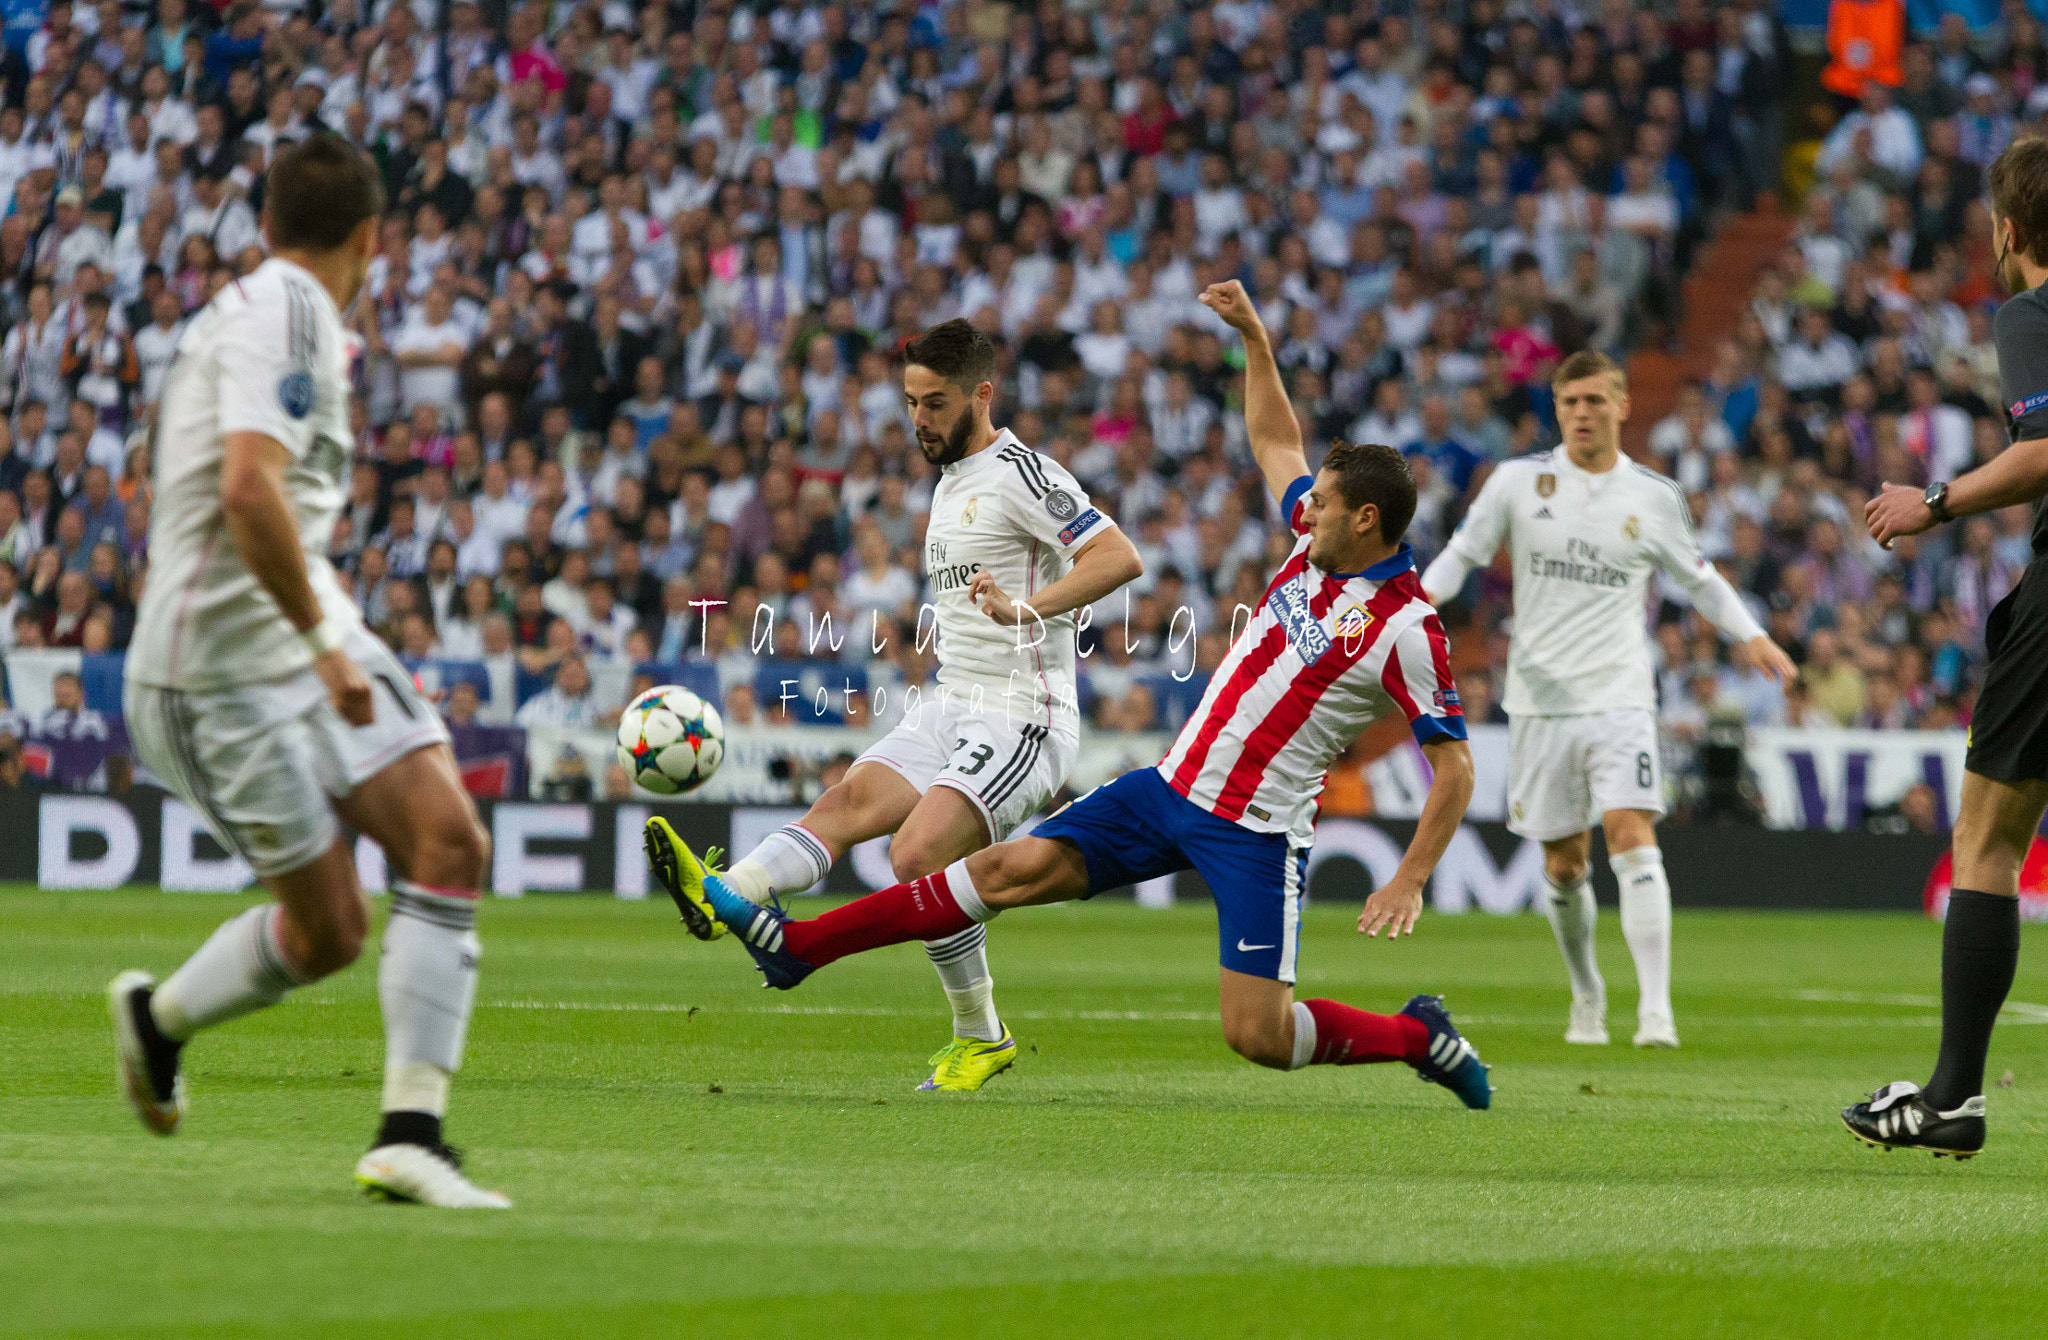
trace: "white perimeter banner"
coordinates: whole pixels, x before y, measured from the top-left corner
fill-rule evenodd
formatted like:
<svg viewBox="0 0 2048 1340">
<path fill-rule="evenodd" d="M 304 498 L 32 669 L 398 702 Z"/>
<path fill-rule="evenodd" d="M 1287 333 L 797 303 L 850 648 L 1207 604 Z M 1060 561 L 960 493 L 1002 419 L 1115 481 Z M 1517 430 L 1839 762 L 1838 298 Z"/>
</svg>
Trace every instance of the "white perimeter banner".
<svg viewBox="0 0 2048 1340">
<path fill-rule="evenodd" d="M 1965 748 L 1964 732 L 1765 728 L 1748 732 L 1745 759 L 1764 796 L 1767 825 L 1772 828 L 1845 830 L 1858 827 L 1865 809 L 1892 805 L 1909 788 L 1924 781 L 1934 792 L 1942 827 L 1948 827 L 1959 803 Z M 839 727 L 775 726 L 732 731 L 720 771 L 692 800 L 738 804 L 792 804 L 802 800 L 775 772 L 778 759 L 798 761 L 812 772 L 838 755 L 857 756 L 883 732 Z M 1134 768 L 1158 762 L 1172 742 L 1171 733 L 1116 733 L 1085 730 L 1070 787 L 1077 795 Z M 1431 775 L 1419 746 L 1407 742 L 1366 766 L 1377 816 L 1411 820 L 1419 815 Z M 1503 822 L 1507 814 L 1508 727 L 1481 724 L 1470 729 L 1477 781 L 1468 819 Z M 593 779 L 601 779 L 615 748 L 609 732 L 545 728 L 529 732 L 528 774 L 536 793 L 565 748 L 581 754 Z"/>
<path fill-rule="evenodd" d="M 1949 828 L 1959 805 L 1966 741 L 1965 732 L 1762 728 L 1747 732 L 1745 759 L 1764 797 L 1767 826 L 1778 829 L 1843 830 L 1858 827 L 1866 809 L 1892 805 L 1915 784 L 1925 783 L 1933 791 L 1942 828 Z M 1418 817 L 1431 775 L 1420 748 L 1409 741 L 1366 767 L 1377 815 L 1390 818 Z M 1507 813 L 1508 726 L 1484 725 L 1470 728 L 1477 783 L 1466 818 L 1479 821 L 1504 821 Z"/>
</svg>

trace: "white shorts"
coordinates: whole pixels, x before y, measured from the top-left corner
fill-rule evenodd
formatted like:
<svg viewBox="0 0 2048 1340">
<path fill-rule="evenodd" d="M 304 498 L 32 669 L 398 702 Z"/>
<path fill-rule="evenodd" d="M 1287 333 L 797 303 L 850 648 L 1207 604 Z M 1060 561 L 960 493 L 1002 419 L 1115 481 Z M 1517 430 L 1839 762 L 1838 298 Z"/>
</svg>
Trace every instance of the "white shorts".
<svg viewBox="0 0 2048 1340">
<path fill-rule="evenodd" d="M 1000 841 L 1049 801 L 1064 784 L 1078 755 L 1078 733 L 1006 716 L 1001 710 L 973 712 L 949 699 L 945 704 L 927 703 L 913 709 L 897 727 L 861 755 L 855 763 L 881 763 L 903 776 L 922 795 L 936 785 L 950 787 L 967 796 L 982 816 L 994 841 Z"/>
<path fill-rule="evenodd" d="M 1539 841 L 1555 840 L 1598 827 L 1604 814 L 1614 810 L 1640 810 L 1662 815 L 1665 810 L 1655 715 L 1645 710 L 1629 709 L 1599 713 L 1559 716 L 1518 716 L 1511 719 L 1507 828 L 1519 835 Z"/>
<path fill-rule="evenodd" d="M 222 844 L 246 859 L 259 877 L 279 876 L 309 864 L 332 846 L 343 830 L 332 804 L 406 754 L 450 739 L 437 711 L 415 689 L 412 678 L 383 643 L 363 629 L 350 633 L 345 648 L 371 682 L 374 717 L 369 725 L 354 728 L 339 715 L 318 675 L 311 667 L 289 677 L 210 692 L 187 692 L 129 682 L 125 691 L 126 724 L 139 761 L 202 817 Z"/>
</svg>

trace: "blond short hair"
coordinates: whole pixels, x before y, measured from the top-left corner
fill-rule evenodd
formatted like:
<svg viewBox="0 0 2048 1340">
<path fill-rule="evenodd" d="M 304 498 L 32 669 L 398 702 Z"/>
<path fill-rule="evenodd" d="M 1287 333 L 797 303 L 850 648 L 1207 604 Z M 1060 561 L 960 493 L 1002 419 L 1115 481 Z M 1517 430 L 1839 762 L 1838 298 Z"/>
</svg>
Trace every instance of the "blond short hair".
<svg viewBox="0 0 2048 1340">
<path fill-rule="evenodd" d="M 1627 377 L 1622 367 L 1606 355 L 1595 350 L 1585 349 L 1572 354 L 1561 362 L 1552 375 L 1551 384 L 1554 388 L 1570 382 L 1602 374 L 1608 375 L 1617 391 L 1627 392 Z"/>
</svg>

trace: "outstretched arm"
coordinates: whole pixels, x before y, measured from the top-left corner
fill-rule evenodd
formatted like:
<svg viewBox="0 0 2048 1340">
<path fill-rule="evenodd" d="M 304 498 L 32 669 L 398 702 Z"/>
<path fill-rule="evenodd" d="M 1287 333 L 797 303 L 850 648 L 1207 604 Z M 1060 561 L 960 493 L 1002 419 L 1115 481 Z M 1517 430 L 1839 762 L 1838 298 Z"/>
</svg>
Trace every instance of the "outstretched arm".
<svg viewBox="0 0 2048 1340">
<path fill-rule="evenodd" d="M 2014 442 L 1990 461 L 1950 481 L 1945 506 L 1949 516 L 1961 517 L 2033 500 L 2048 494 L 2048 312 L 2038 303 L 2013 301 L 1999 308 L 1993 320 L 2002 403 L 2011 408 Z M 1903 485 L 1885 484 L 1866 506 L 1866 523 L 1872 537 L 1888 550 L 1896 536 L 1921 533 L 1938 523 L 1919 490 Z"/>
<path fill-rule="evenodd" d="M 1659 564 L 1686 592 L 1696 611 L 1737 646 L 1740 657 L 1768 678 L 1787 685 L 1797 676 L 1797 669 L 1786 652 L 1772 641 L 1727 580 L 1700 554 L 1686 505 L 1674 499 L 1676 514 L 1658 529 L 1663 541 L 1656 552 Z"/>
<path fill-rule="evenodd" d="M 1945 505 L 1953 517 L 1976 514 L 2038 499 L 2048 493 L 2048 438 L 2035 438 L 2014 443 L 1991 460 L 1951 481 Z M 1887 482 L 1866 505 L 1866 523 L 1872 537 L 1888 550 L 1896 537 L 1924 532 L 1937 523 L 1919 488 Z"/>
<path fill-rule="evenodd" d="M 1252 453 L 1275 499 L 1284 498 L 1289 487 L 1309 473 L 1302 437 L 1277 366 L 1268 333 L 1239 280 L 1210 285 L 1198 299 L 1242 335 L 1246 352 L 1246 401 L 1244 415 Z"/>
<path fill-rule="evenodd" d="M 1797 676 L 1797 669 L 1786 652 L 1773 642 L 1751 614 L 1736 591 L 1716 569 L 1702 560 L 1694 568 L 1672 574 L 1687 591 L 1694 608 L 1736 645 L 1743 658 L 1767 677 L 1781 684 L 1788 684 Z"/>
<path fill-rule="evenodd" d="M 1422 909 L 1424 887 L 1461 823 L 1474 790 L 1474 765 L 1465 739 L 1443 736 L 1421 746 L 1434 774 L 1431 785 L 1414 834 L 1393 879 L 1368 898 L 1359 922 L 1359 931 L 1373 937 L 1385 926 L 1390 941 L 1412 931 Z"/>
<path fill-rule="evenodd" d="M 1509 522 L 1509 491 L 1513 472 L 1497 468 L 1489 473 L 1463 518 L 1440 553 L 1424 571 L 1420 580 L 1427 600 L 1440 607 L 1458 595 L 1472 570 L 1489 565 L 1507 537 Z"/>
</svg>

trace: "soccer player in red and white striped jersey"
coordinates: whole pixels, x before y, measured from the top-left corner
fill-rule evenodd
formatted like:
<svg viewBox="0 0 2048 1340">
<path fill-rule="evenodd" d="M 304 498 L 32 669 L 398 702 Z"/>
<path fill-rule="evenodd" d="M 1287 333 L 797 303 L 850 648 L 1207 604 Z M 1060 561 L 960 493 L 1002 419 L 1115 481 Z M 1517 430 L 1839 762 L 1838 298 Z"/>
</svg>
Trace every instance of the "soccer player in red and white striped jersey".
<svg viewBox="0 0 2048 1340">
<path fill-rule="evenodd" d="M 1449 664 L 1447 635 L 1419 587 L 1408 545 L 1357 571 L 1334 570 L 1316 561 L 1316 540 L 1308 520 L 1313 479 L 1305 473 L 1284 489 L 1280 499 L 1298 539 L 1243 634 L 1234 641 L 1194 713 L 1157 769 L 1173 789 L 1212 814 L 1257 830 L 1288 833 L 1305 846 L 1312 838 L 1315 806 L 1329 762 L 1367 726 L 1398 707 L 1422 744 L 1465 736 Z M 1339 446 L 1324 467 L 1342 478 L 1354 457 L 1375 451 L 1371 447 Z M 1383 451 L 1372 464 L 1382 471 L 1406 470 Z"/>
<path fill-rule="evenodd" d="M 1474 1108 L 1491 1102 L 1487 1071 L 1435 995 L 1417 995 L 1396 1015 L 1372 1014 L 1332 1000 L 1294 1001 L 1300 912 L 1315 805 L 1329 763 L 1371 723 L 1396 710 L 1408 721 L 1435 772 L 1413 839 L 1392 881 L 1369 896 L 1358 929 L 1392 938 L 1411 932 L 1422 906 L 1423 886 L 1457 828 L 1472 792 L 1472 765 L 1441 626 L 1422 593 L 1403 534 L 1415 508 L 1415 484 L 1400 453 L 1383 445 L 1338 445 L 1312 476 L 1266 332 L 1242 287 L 1234 282 L 1209 287 L 1201 300 L 1246 337 L 1247 425 L 1253 453 L 1299 539 L 1209 685 L 1200 708 L 1160 765 L 1133 771 L 1073 802 L 1023 837 L 987 848 L 941 871 L 801 922 L 745 900 L 699 864 L 676 891 L 725 924 L 749 950 L 771 986 L 791 988 L 827 962 L 882 945 L 954 934 L 1012 907 L 1068 900 L 1188 868 L 1201 872 L 1216 902 L 1219 923 L 1221 1020 L 1228 1044 L 1249 1060 L 1275 1068 L 1403 1060 Z"/>
</svg>

